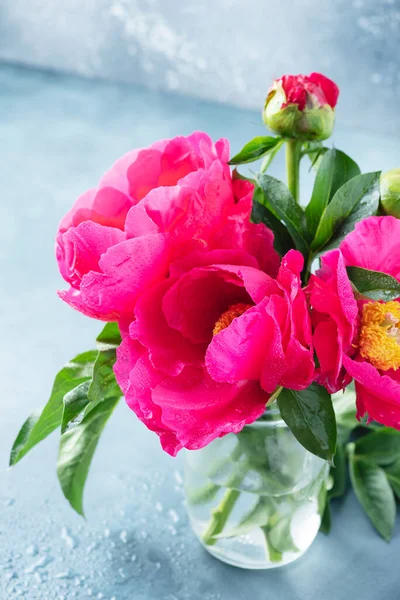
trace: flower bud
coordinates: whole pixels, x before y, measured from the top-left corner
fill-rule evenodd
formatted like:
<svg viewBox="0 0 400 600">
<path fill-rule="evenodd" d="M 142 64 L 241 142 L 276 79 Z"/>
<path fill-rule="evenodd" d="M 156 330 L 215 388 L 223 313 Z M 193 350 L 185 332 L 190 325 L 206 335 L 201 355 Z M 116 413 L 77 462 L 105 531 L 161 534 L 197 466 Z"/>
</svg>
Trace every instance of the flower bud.
<svg viewBox="0 0 400 600">
<path fill-rule="evenodd" d="M 308 140 L 325 140 L 332 134 L 335 118 L 335 108 L 340 90 L 333 81 L 318 73 L 312 73 L 308 76 L 302 75 L 286 75 L 274 81 L 268 93 L 263 113 L 263 119 L 267 127 L 284 137 Z"/>
<path fill-rule="evenodd" d="M 381 205 L 385 214 L 394 216 L 400 219 L 400 168 L 396 168 L 381 175 L 380 182 Z"/>
</svg>

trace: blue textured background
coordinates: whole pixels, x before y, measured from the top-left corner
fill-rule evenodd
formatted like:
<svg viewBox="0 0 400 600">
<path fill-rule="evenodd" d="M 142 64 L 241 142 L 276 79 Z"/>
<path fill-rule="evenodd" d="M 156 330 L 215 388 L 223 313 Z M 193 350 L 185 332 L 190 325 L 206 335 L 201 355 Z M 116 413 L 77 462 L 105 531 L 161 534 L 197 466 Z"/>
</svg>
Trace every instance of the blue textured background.
<svg viewBox="0 0 400 600">
<path fill-rule="evenodd" d="M 400 526 L 390 546 L 377 537 L 351 494 L 335 507 L 333 531 L 329 537 L 319 536 L 307 554 L 294 565 L 272 572 L 245 572 L 226 566 L 207 555 L 192 535 L 183 507 L 181 459 L 172 459 L 161 451 L 157 438 L 148 432 L 122 402 L 108 425 L 98 447 L 86 489 L 86 522 L 75 515 L 65 502 L 58 487 L 55 472 L 57 439 L 55 435 L 36 449 L 11 471 L 6 471 L 9 448 L 25 416 L 46 400 L 55 372 L 75 354 L 92 346 L 99 325 L 72 311 L 58 299 L 54 291 L 62 285 L 53 256 L 53 240 L 58 221 L 81 191 L 95 184 L 105 169 L 127 149 L 179 134 L 187 134 L 196 129 L 206 130 L 214 137 L 227 136 L 236 152 L 247 139 L 263 131 L 258 113 L 215 106 L 191 99 L 147 92 L 127 85 L 108 84 L 20 69 L 0 67 L 0 126 L 1 236 L 0 353 L 1 375 L 0 425 L 0 593 L 3 600 L 63 600 L 92 598 L 107 600 L 221 600 L 267 599 L 282 600 L 345 600 L 352 598 L 391 600 L 398 598 L 398 559 L 400 551 Z M 358 160 L 363 170 L 387 169 L 400 165 L 400 150 L 397 138 L 374 136 L 338 127 L 334 143 Z M 272 172 L 282 178 L 283 165 L 278 161 Z M 303 193 L 309 192 L 311 179 L 306 176 Z"/>
<path fill-rule="evenodd" d="M 207 0 L 71 0 L 64 2 L 52 0 L 0 0 L 0 59 L 77 72 L 87 76 L 96 76 L 138 83 L 150 88 L 164 89 L 259 110 L 272 79 L 286 73 L 320 71 L 335 79 L 347 94 L 340 99 L 339 110 L 342 123 L 369 130 L 400 134 L 400 0 Z"/>
</svg>

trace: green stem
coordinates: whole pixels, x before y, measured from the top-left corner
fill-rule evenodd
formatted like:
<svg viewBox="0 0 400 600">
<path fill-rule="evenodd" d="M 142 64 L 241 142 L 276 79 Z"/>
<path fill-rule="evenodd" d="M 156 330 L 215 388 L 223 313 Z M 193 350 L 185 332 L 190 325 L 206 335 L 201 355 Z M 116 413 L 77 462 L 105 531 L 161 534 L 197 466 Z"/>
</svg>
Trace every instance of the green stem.
<svg viewBox="0 0 400 600">
<path fill-rule="evenodd" d="M 260 527 L 264 535 L 265 540 L 268 553 L 268 557 L 271 562 L 274 562 L 278 563 L 282 561 L 283 553 L 278 550 L 275 549 L 270 539 L 270 528 L 267 526 L 263 527 Z"/>
<path fill-rule="evenodd" d="M 227 489 L 227 490 L 219 505 L 212 511 L 212 517 L 207 528 L 202 537 L 204 543 L 208 545 L 214 545 L 217 540 L 215 536 L 222 532 L 225 526 L 231 512 L 240 494 L 240 491 L 232 489 Z"/>
<path fill-rule="evenodd" d="M 277 400 L 278 396 L 279 396 L 283 389 L 283 386 L 278 386 L 272 394 L 268 400 L 267 406 L 270 406 L 273 402 Z M 279 418 L 281 418 L 280 415 Z"/>
<path fill-rule="evenodd" d="M 206 530 L 202 536 L 203 542 L 207 545 L 214 545 L 218 540 L 214 537 L 222 532 L 227 522 L 237 500 L 240 495 L 240 491 L 233 488 L 240 484 L 249 468 L 246 461 L 240 467 L 236 473 L 231 476 L 226 484 L 227 489 L 219 505 L 211 511 L 211 519 Z M 230 456 L 231 460 L 235 463 L 239 460 L 243 452 L 239 439 L 237 439 L 238 442 Z"/>
<path fill-rule="evenodd" d="M 288 187 L 296 201 L 299 202 L 299 183 L 300 165 L 302 142 L 301 140 L 291 139 L 286 141 L 286 164 Z"/>
</svg>

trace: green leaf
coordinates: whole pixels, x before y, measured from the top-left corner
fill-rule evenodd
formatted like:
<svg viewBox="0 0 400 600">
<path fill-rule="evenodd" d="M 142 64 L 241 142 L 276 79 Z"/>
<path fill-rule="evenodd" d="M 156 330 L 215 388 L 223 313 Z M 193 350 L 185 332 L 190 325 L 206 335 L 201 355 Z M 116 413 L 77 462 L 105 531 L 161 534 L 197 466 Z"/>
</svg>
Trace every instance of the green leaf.
<svg viewBox="0 0 400 600">
<path fill-rule="evenodd" d="M 92 410 L 101 402 L 110 396 L 115 397 L 121 397 L 122 393 L 116 381 L 113 369 L 116 359 L 116 349 L 108 344 L 103 346 L 104 350 L 99 351 L 93 369 L 92 379 L 82 384 L 67 394 L 64 398 L 64 407 L 61 430 L 63 434 L 69 428 L 77 424 Z"/>
<path fill-rule="evenodd" d="M 330 470 L 330 474 L 333 478 L 333 485 L 328 494 L 329 499 L 331 499 L 343 496 L 346 490 L 347 475 L 346 460 L 345 450 L 342 445 L 338 444 L 336 450 L 334 458 L 334 466 L 332 466 Z"/>
<path fill-rule="evenodd" d="M 260 169 L 260 173 L 265 173 L 268 169 L 272 163 L 276 155 L 285 142 L 285 140 L 281 139 L 281 141 L 277 144 L 276 144 L 274 148 L 266 154 L 262 162 Z"/>
<path fill-rule="evenodd" d="M 230 165 L 234 165 L 248 163 L 255 161 L 275 149 L 278 144 L 282 145 L 282 139 L 279 137 L 263 136 L 259 136 L 245 144 L 241 151 L 232 158 L 229 162 Z"/>
<path fill-rule="evenodd" d="M 323 156 L 329 149 L 323 146 L 323 143 L 320 141 L 310 141 L 308 142 L 304 142 L 301 157 L 302 158 L 307 155 L 311 162 L 310 171 L 313 167 L 317 171 Z"/>
<path fill-rule="evenodd" d="M 57 474 L 64 495 L 71 505 L 79 514 L 83 515 L 83 491 L 90 466 L 101 432 L 119 400 L 118 398 L 110 398 L 99 404 L 85 416 L 81 422 L 73 428 L 61 435 L 57 467 Z"/>
<path fill-rule="evenodd" d="M 121 337 L 118 325 L 117 323 L 107 323 L 101 332 L 96 339 L 99 349 L 109 349 L 110 347 L 114 348 L 118 347 L 121 343 Z"/>
<path fill-rule="evenodd" d="M 253 197 L 252 220 L 255 223 L 263 223 L 274 232 L 274 246 L 276 251 L 282 256 L 289 250 L 294 247 L 294 242 L 285 226 L 271 211 L 264 199 L 264 195 L 262 189 L 257 186 Z"/>
<path fill-rule="evenodd" d="M 90 401 L 98 403 L 111 395 L 114 396 L 122 396 L 122 394 L 116 380 L 113 368 L 116 360 L 116 353 L 115 349 L 107 349 L 99 352 L 93 370 L 93 375 L 91 384 L 88 393 Z"/>
<path fill-rule="evenodd" d="M 266 174 L 261 174 L 258 179 L 258 183 L 264 193 L 263 205 L 271 208 L 272 212 L 282 221 L 284 222 L 299 251 L 306 255 L 309 251 L 308 236 L 305 213 L 293 197 L 291 193 L 284 183 Z"/>
<path fill-rule="evenodd" d="M 374 172 L 356 176 L 346 183 L 337 191 L 331 201 L 326 207 L 322 214 L 311 248 L 315 251 L 319 250 L 327 244 L 336 233 L 335 238 L 343 239 L 345 235 L 354 229 L 355 223 L 361 219 L 376 213 L 379 205 L 379 172 Z"/>
<path fill-rule="evenodd" d="M 400 500 L 400 458 L 399 458 L 389 465 L 384 467 L 386 475 L 391 486 L 397 498 Z"/>
<path fill-rule="evenodd" d="M 331 526 L 330 502 L 329 501 L 326 482 L 321 485 L 320 491 L 318 495 L 318 512 L 321 517 L 321 521 L 319 531 L 327 535 L 330 532 Z"/>
<path fill-rule="evenodd" d="M 391 539 L 396 517 L 396 506 L 393 492 L 384 471 L 374 463 L 364 459 L 355 456 L 349 444 L 349 452 L 350 478 L 357 498 L 364 509 L 372 524 L 382 537 L 387 541 Z"/>
<path fill-rule="evenodd" d="M 330 504 L 328 500 L 327 499 L 324 510 L 322 514 L 321 522 L 320 527 L 320 531 L 326 535 L 330 533 L 331 529 L 331 517 Z"/>
<path fill-rule="evenodd" d="M 398 500 L 400 500 L 400 477 L 389 473 L 387 473 L 387 478 Z"/>
<path fill-rule="evenodd" d="M 334 465 L 331 466 L 330 471 L 330 477 L 333 483 L 331 488 L 328 491 L 324 485 L 322 485 L 318 500 L 319 502 L 319 511 L 321 515 L 321 520 L 320 531 L 325 534 L 329 533 L 331 529 L 331 520 L 330 501 L 344 495 L 347 487 L 347 466 L 345 448 L 340 444 L 338 444 L 334 458 Z"/>
<path fill-rule="evenodd" d="M 382 466 L 388 465 L 400 458 L 400 431 L 388 428 L 385 427 L 368 434 L 359 439 L 355 443 L 355 453 L 357 457 L 360 456 L 364 457 L 373 462 Z"/>
<path fill-rule="evenodd" d="M 37 444 L 44 439 L 57 428 L 61 424 L 63 409 L 63 397 L 72 389 L 91 378 L 94 362 L 98 352 L 94 350 L 79 355 L 66 365 L 57 375 L 54 382 L 50 397 L 46 405 L 43 409 L 32 414 L 24 423 L 15 441 L 11 451 L 10 460 L 10 466 L 14 465 Z"/>
<path fill-rule="evenodd" d="M 360 174 L 360 170 L 357 164 L 349 157 L 344 153 L 335 149 L 329 149 L 323 156 L 320 162 L 316 176 L 312 195 L 311 199 L 305 210 L 308 226 L 310 231 L 314 236 L 322 214 L 334 195 L 341 186 L 354 177 Z"/>
<path fill-rule="evenodd" d="M 347 273 L 350 279 L 360 293 L 367 296 L 372 299 L 388 301 L 396 299 L 400 297 L 400 283 L 393 277 L 385 273 L 371 270 L 359 267 L 347 267 Z"/>
<path fill-rule="evenodd" d="M 335 453 L 337 436 L 335 416 L 330 395 L 324 388 L 316 384 L 312 384 L 308 389 L 301 391 L 283 389 L 277 400 L 282 417 L 289 427 L 296 438 L 308 451 L 331 462 Z"/>
<path fill-rule="evenodd" d="M 243 518 L 236 527 L 234 527 L 215 536 L 217 538 L 227 538 L 234 537 L 245 534 L 259 527 L 266 525 L 271 514 L 271 507 L 267 499 L 260 497 L 256 504 Z"/>
<path fill-rule="evenodd" d="M 76 424 L 82 420 L 83 411 L 89 403 L 88 392 L 91 384 L 91 380 L 83 382 L 66 394 L 63 399 L 64 406 L 62 415 L 61 430 L 62 434 L 70 427 Z"/>
</svg>

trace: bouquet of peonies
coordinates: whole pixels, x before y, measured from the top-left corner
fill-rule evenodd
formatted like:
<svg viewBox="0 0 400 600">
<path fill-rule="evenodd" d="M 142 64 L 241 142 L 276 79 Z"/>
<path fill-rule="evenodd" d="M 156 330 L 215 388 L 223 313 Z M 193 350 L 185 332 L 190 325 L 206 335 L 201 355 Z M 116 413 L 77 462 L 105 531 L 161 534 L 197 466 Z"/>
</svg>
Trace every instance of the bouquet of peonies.
<svg viewBox="0 0 400 600">
<path fill-rule="evenodd" d="M 256 137 L 229 161 L 229 144 L 225 138 L 214 142 L 202 132 L 159 142 L 124 155 L 102 178 L 98 186 L 84 193 L 62 220 L 57 234 L 56 251 L 60 272 L 69 287 L 58 295 L 73 308 L 107 324 L 97 339 L 98 348 L 78 355 L 58 373 L 47 405 L 24 423 L 11 450 L 11 466 L 56 428 L 61 429 L 58 470 L 62 490 L 74 509 L 83 514 L 82 491 L 98 438 L 121 396 L 142 422 L 159 436 L 163 449 L 174 457 L 180 449 L 216 448 L 214 440 L 232 433 L 238 442 L 229 460 L 242 466 L 241 476 L 231 469 L 229 486 L 208 472 L 207 497 L 212 521 L 203 528 L 203 542 L 212 546 L 223 536 L 246 474 L 253 470 L 266 482 L 266 464 L 277 458 L 257 436 L 270 411 L 283 419 L 298 450 L 330 464 L 330 474 L 317 494 L 323 529 L 329 528 L 329 500 L 345 492 L 347 459 L 351 481 L 359 501 L 382 536 L 389 540 L 395 520 L 395 495 L 400 495 L 400 414 L 400 212 L 400 171 L 361 174 L 358 165 L 342 151 L 322 145 L 332 132 L 339 90 L 334 82 L 315 72 L 308 76 L 282 76 L 269 90 L 262 118 L 276 136 Z M 259 502 L 240 519 L 235 536 L 259 526 L 266 534 L 270 561 L 293 548 L 284 536 L 272 536 L 279 511 L 272 515 L 264 487 Z M 309 159 L 316 174 L 312 195 L 305 207 L 299 204 L 300 161 Z M 266 174 L 274 156 L 286 147 L 287 185 Z M 230 167 L 262 159 L 260 171 L 250 179 Z M 211 504 L 217 493 L 221 493 L 220 503 Z M 215 450 L 207 455 L 212 463 Z"/>
</svg>

